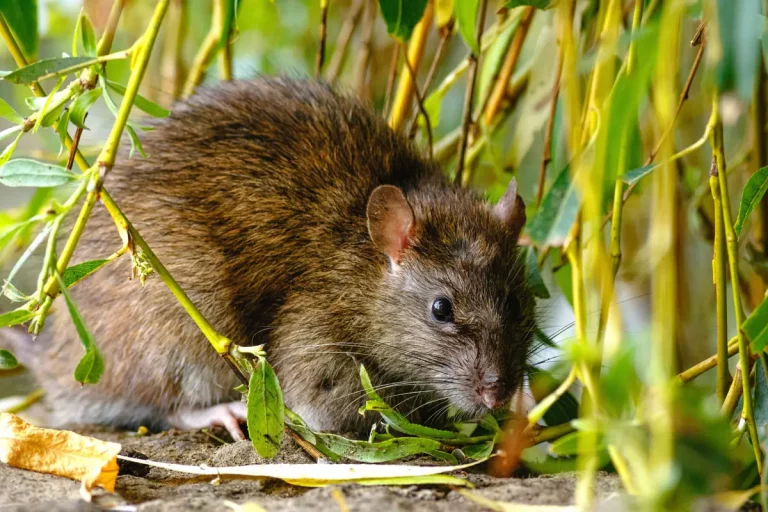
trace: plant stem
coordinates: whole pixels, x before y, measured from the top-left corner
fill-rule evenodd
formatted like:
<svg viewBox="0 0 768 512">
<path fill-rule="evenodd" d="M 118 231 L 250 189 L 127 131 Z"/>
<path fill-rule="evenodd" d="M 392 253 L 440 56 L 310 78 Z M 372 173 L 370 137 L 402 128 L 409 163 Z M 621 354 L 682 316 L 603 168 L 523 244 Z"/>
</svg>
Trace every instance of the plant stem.
<svg viewBox="0 0 768 512">
<path fill-rule="evenodd" d="M 330 83 L 335 82 L 342 68 L 352 36 L 357 26 L 357 22 L 367 2 L 363 0 L 355 0 L 348 10 L 334 45 L 334 51 L 328 64 L 325 74 L 325 80 Z M 373 12 L 373 18 L 375 21 L 376 10 L 372 8 Z M 370 44 L 368 50 L 370 57 Z M 372 28 L 373 22 L 370 23 Z M 372 33 L 372 29 L 368 32 Z"/>
<path fill-rule="evenodd" d="M 227 0 L 214 0 L 211 26 L 200 47 L 195 57 L 183 89 L 182 97 L 186 98 L 192 95 L 196 87 L 201 83 L 208 68 L 216 52 L 219 48 L 222 38 L 222 34 L 227 24 L 225 18 L 227 11 L 225 4 Z"/>
<path fill-rule="evenodd" d="M 385 102 L 383 112 L 383 117 L 388 117 L 390 112 L 396 75 L 397 75 L 397 66 L 399 58 L 400 46 L 399 44 L 395 44 L 392 54 L 385 96 Z"/>
<path fill-rule="evenodd" d="M 747 424 L 755 455 L 758 471 L 762 476 L 762 469 L 763 459 L 756 427 L 749 379 L 750 349 L 741 327 L 744 321 L 744 315 L 741 302 L 740 290 L 738 284 L 738 242 L 733 225 L 731 213 L 723 143 L 723 135 L 722 122 L 719 116 L 718 96 L 716 94 L 713 99 L 713 115 L 715 119 L 712 141 L 713 152 L 715 157 L 720 188 L 723 218 L 729 267 L 732 278 L 733 299 L 739 349 L 739 359 L 742 370 L 742 389 L 743 400 L 742 417 Z"/>
<path fill-rule="evenodd" d="M 472 106 L 480 56 L 471 51 L 468 60 L 468 65 L 469 73 L 465 90 L 463 111 L 461 136 L 458 147 L 457 170 L 454 179 L 454 183 L 459 185 L 463 184 L 462 177 L 465 165 L 465 156 L 469 137 L 470 127 L 472 119 Z M 480 48 L 481 44 L 482 33 L 485 25 L 485 18 L 488 0 L 481 0 L 478 8 L 479 10 L 476 25 L 476 33 L 477 47 Z"/>
<path fill-rule="evenodd" d="M 0 35 L 3 39 L 10 53 L 19 68 L 27 65 L 27 60 L 15 39 L 1 13 L 0 15 Z M 37 81 L 30 83 L 30 87 L 35 95 L 39 97 L 45 96 L 45 95 L 41 87 Z"/>
<path fill-rule="evenodd" d="M 537 429 L 534 430 L 535 433 L 532 439 L 532 445 L 539 444 L 545 442 L 550 442 L 560 438 L 574 431 L 575 429 L 570 422 L 565 424 L 555 425 Z"/>
<path fill-rule="evenodd" d="M 398 86 L 391 112 L 389 118 L 389 124 L 392 129 L 396 131 L 401 129 L 410 111 L 410 106 L 414 88 L 415 82 L 408 73 L 402 73 Z M 422 59 L 428 34 L 432 24 L 433 16 L 433 7 L 432 2 L 429 2 L 421 20 L 416 26 L 411 37 L 406 56 L 406 58 L 414 70 L 418 69 Z"/>
<path fill-rule="evenodd" d="M 377 7 L 375 3 L 370 1 L 364 3 L 364 25 L 362 29 L 362 33 L 358 61 L 355 68 L 355 78 L 356 90 L 359 98 L 368 99 L 370 95 L 370 91 L 368 85 L 368 70 L 370 63 L 372 52 L 373 35 L 377 12 Z"/>
<path fill-rule="evenodd" d="M 545 185 L 546 171 L 552 158 L 551 151 L 552 142 L 558 98 L 560 89 L 560 80 L 562 68 L 562 55 L 559 51 L 558 54 L 554 84 L 552 90 L 550 107 L 546 129 L 544 143 L 544 148 L 539 170 L 537 190 L 536 203 L 537 207 L 541 205 Z"/>
<path fill-rule="evenodd" d="M 677 377 L 684 383 L 690 381 L 718 365 L 719 354 L 716 354 L 704 360 L 679 373 Z M 726 357 L 729 358 L 738 353 L 738 342 L 737 337 L 733 337 L 728 341 L 727 346 Z M 726 386 L 726 392 L 731 383 L 729 382 Z M 730 374 L 727 375 L 730 380 Z"/>
<path fill-rule="evenodd" d="M 113 0 L 105 29 L 103 34 L 97 45 L 97 55 L 105 55 L 110 51 L 119 22 L 126 0 Z"/>
<path fill-rule="evenodd" d="M 506 55 L 497 79 L 496 79 L 486 107 L 484 113 L 484 122 L 486 126 L 491 125 L 495 117 L 499 111 L 502 103 L 506 96 L 508 84 L 519 59 L 524 42 L 534 17 L 535 11 L 535 7 L 527 7 L 524 12 L 521 20 Z"/>
<path fill-rule="evenodd" d="M 315 77 L 316 79 L 320 78 L 320 75 L 325 58 L 325 53 L 327 30 L 327 20 L 329 0 L 320 0 L 321 14 L 321 18 L 319 34 L 319 40 L 315 65 Z"/>
<path fill-rule="evenodd" d="M 576 369 L 574 366 L 567 376 L 556 389 L 541 400 L 528 414 L 528 421 L 529 425 L 535 425 L 547 412 L 568 390 L 574 383 L 576 379 Z"/>
<path fill-rule="evenodd" d="M 429 116 L 424 106 L 422 93 L 421 95 L 418 87 L 414 69 L 408 59 L 408 55 L 406 54 L 404 63 L 411 79 L 418 109 L 424 119 L 428 142 L 428 154 L 431 159 L 433 151 L 433 139 L 431 123 Z"/>
<path fill-rule="evenodd" d="M 440 31 L 440 39 L 431 64 L 424 82 L 422 93 L 422 97 L 426 98 L 428 92 L 431 86 L 437 71 L 438 64 L 440 63 L 443 56 L 446 44 L 452 33 L 452 31 L 447 27 L 443 27 Z M 416 132 L 417 133 L 419 109 L 415 114 L 411 123 L 409 132 L 411 138 L 415 137 Z"/>
<path fill-rule="evenodd" d="M 724 256 L 725 248 L 724 239 L 723 212 L 716 159 L 713 157 L 709 181 L 714 204 L 713 281 L 715 286 L 716 298 L 717 350 L 717 373 L 716 394 L 719 404 L 723 403 L 727 394 L 731 378 L 728 366 L 728 358 L 726 280 L 726 260 Z"/>
</svg>

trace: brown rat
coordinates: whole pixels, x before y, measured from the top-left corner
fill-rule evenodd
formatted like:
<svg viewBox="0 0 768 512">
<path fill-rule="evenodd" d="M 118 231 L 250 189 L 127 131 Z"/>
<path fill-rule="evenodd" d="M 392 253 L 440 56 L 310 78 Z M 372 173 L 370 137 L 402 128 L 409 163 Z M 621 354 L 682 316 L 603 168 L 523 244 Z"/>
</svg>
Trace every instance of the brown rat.
<svg viewBox="0 0 768 512">
<path fill-rule="evenodd" d="M 361 431 L 367 426 L 356 410 L 363 400 L 358 370 L 363 363 L 386 399 L 422 421 L 440 419 L 449 405 L 473 417 L 503 404 L 522 383 L 534 324 L 534 305 L 516 243 L 526 215 L 513 180 L 503 199 L 493 207 L 468 190 L 447 184 L 440 170 L 360 103 L 314 81 L 263 78 L 220 84 L 176 105 L 171 116 L 142 138 L 149 159 L 122 157 L 106 182 L 111 194 L 200 310 L 224 336 L 246 344 L 263 344 L 280 380 L 286 403 L 316 430 Z M 35 343 L 31 365 L 45 390 L 59 421 L 194 428 L 221 421 L 231 428 L 244 413 L 233 389 L 238 382 L 161 281 L 151 277 L 143 288 L 128 281 L 131 260 L 125 256 L 71 289 L 105 359 L 105 371 L 98 385 L 79 386 L 71 375 L 83 351 L 64 304 L 58 303 L 52 324 Z M 121 244 L 114 224 L 103 208 L 97 208 L 78 248 L 74 262 L 106 257 Z"/>
</svg>

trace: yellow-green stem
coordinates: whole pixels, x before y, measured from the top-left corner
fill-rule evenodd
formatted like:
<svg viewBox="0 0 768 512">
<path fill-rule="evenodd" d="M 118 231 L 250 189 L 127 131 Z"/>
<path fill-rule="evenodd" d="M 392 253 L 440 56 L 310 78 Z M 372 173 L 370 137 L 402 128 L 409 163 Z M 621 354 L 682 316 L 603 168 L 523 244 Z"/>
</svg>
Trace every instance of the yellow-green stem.
<svg viewBox="0 0 768 512">
<path fill-rule="evenodd" d="M 227 12 L 224 0 L 214 0 L 213 5 L 213 13 L 211 26 L 195 57 L 183 89 L 182 97 L 186 98 L 192 95 L 195 89 L 202 81 L 206 71 L 210 64 L 219 46 L 226 23 L 225 17 Z"/>
<path fill-rule="evenodd" d="M 728 351 L 726 299 L 726 267 L 724 237 L 723 214 L 716 160 L 713 163 L 709 179 L 714 205 L 713 280 L 715 286 L 716 298 L 717 365 L 716 395 L 719 403 L 723 403 L 727 394 L 730 383 L 730 373 L 728 367 Z"/>
<path fill-rule="evenodd" d="M 750 361 L 749 346 L 741 328 L 744 321 L 744 315 L 741 302 L 740 289 L 738 282 L 738 255 L 737 238 L 734 228 L 731 214 L 724 152 L 722 123 L 719 116 L 719 107 L 717 94 L 713 100 L 714 129 L 712 135 L 712 145 L 717 167 L 719 182 L 728 261 L 733 282 L 732 286 L 736 325 L 739 348 L 739 359 L 742 370 L 741 375 L 743 403 L 742 416 L 747 425 L 755 455 L 758 471 L 762 476 L 763 466 L 763 460 L 755 420 L 748 370 Z"/>
</svg>

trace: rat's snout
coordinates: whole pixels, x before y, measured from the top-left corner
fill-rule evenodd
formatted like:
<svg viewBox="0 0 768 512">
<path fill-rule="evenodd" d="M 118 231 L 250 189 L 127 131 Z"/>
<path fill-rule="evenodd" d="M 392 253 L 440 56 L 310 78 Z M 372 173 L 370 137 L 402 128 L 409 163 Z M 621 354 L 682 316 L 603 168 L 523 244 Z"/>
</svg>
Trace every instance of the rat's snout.
<svg viewBox="0 0 768 512">
<path fill-rule="evenodd" d="M 476 388 L 477 397 L 483 405 L 490 409 L 497 409 L 504 405 L 507 397 L 506 391 L 499 378 L 495 373 L 489 372 L 482 378 Z"/>
</svg>

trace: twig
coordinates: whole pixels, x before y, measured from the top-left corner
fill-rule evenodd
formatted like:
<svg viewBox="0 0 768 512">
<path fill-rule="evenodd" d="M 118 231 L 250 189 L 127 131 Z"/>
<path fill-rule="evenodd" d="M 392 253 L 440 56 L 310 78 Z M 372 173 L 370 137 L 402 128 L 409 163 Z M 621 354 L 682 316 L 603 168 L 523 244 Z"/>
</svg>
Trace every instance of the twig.
<svg viewBox="0 0 768 512">
<path fill-rule="evenodd" d="M 356 0 L 348 11 L 336 40 L 334 52 L 326 70 L 325 77 L 327 82 L 332 83 L 336 80 L 341 70 L 348 47 L 357 24 L 358 19 L 364 6 L 364 0 Z"/>
<path fill-rule="evenodd" d="M 717 373 L 716 394 L 719 404 L 723 403 L 727 394 L 731 376 L 728 367 L 728 357 L 726 279 L 726 260 L 724 256 L 725 250 L 725 235 L 723 223 L 723 210 L 719 183 L 717 162 L 715 157 L 713 156 L 709 180 L 714 206 L 713 277 L 716 294 L 717 352 Z"/>
<path fill-rule="evenodd" d="M 316 56 L 315 71 L 315 78 L 320 78 L 320 75 L 325 57 L 325 52 L 327 28 L 328 0 L 320 0 L 321 12 L 321 20 L 319 34 L 319 42 Z"/>
<path fill-rule="evenodd" d="M 113 0 L 105 29 L 102 36 L 97 45 L 97 55 L 105 55 L 110 51 L 119 22 L 126 0 Z"/>
<path fill-rule="evenodd" d="M 739 326 L 737 333 L 739 349 L 739 359 L 742 370 L 743 402 L 742 417 L 747 424 L 755 455 L 758 472 L 762 475 L 763 458 L 756 426 L 749 379 L 749 372 L 743 370 L 749 368 L 750 360 L 750 350 L 746 339 L 740 327 L 744 321 L 744 315 L 738 283 L 738 242 L 733 225 L 731 213 L 724 153 L 722 122 L 719 116 L 718 96 L 716 94 L 713 99 L 713 115 L 715 119 L 715 125 L 712 135 L 712 146 L 715 157 L 721 198 L 726 245 L 730 273 L 734 282 L 732 286 L 736 325 Z"/>
<path fill-rule="evenodd" d="M 431 159 L 433 151 L 433 140 L 431 122 L 423 103 L 423 97 L 419 91 L 414 69 L 409 61 L 408 55 L 406 54 L 404 62 L 409 74 L 414 92 L 418 108 L 424 118 L 428 141 L 428 153 Z"/>
<path fill-rule="evenodd" d="M 66 166 L 67 169 L 71 170 L 73 166 L 82 134 L 84 130 L 82 127 L 77 127 L 75 134 L 73 138 L 73 142 L 69 150 L 69 155 L 68 160 Z M 87 111 L 83 119 L 84 121 L 87 117 Z"/>
<path fill-rule="evenodd" d="M 22 61 L 26 66 L 27 60 L 23 53 L 23 52 L 13 36 L 2 14 L 0 12 L 0 33 L 12 57 L 19 67 L 22 67 Z M 37 81 L 35 81 L 30 84 L 30 88 L 36 96 L 41 97 L 45 96 L 45 94 Z"/>
<path fill-rule="evenodd" d="M 24 397 L 22 401 L 4 410 L 3 412 L 11 414 L 16 414 L 25 410 L 29 408 L 29 407 L 42 399 L 44 395 L 44 390 L 39 388 Z"/>
<path fill-rule="evenodd" d="M 534 17 L 535 11 L 535 7 L 528 7 L 525 11 L 515 33 L 491 93 L 489 97 L 487 106 L 484 111 L 484 122 L 486 126 L 491 125 L 495 117 L 499 111 L 502 103 L 506 96 L 508 84 L 519 59 L 524 42 Z"/>
<path fill-rule="evenodd" d="M 163 83 L 167 85 L 162 92 L 167 93 L 170 88 L 170 101 L 165 101 L 165 105 L 170 105 L 173 101 L 177 99 L 181 92 L 181 68 L 182 64 L 181 53 L 183 42 L 184 31 L 186 26 L 185 19 L 185 9 L 186 3 L 182 0 L 173 0 L 168 15 L 168 22 L 161 59 L 161 75 Z"/>
<path fill-rule="evenodd" d="M 721 412 L 726 418 L 730 418 L 733 414 L 740 398 L 741 398 L 743 392 L 742 379 L 742 373 L 740 365 L 737 365 L 732 382 L 721 408 Z"/>
<path fill-rule="evenodd" d="M 679 373 L 677 377 L 684 383 L 691 381 L 709 370 L 717 366 L 719 354 L 715 354 L 704 360 Z M 726 355 L 729 358 L 738 353 L 738 341 L 735 336 L 728 341 Z"/>
<path fill-rule="evenodd" d="M 703 36 L 699 42 L 699 49 L 689 72 L 688 77 L 681 93 L 675 114 L 671 122 L 649 155 L 644 165 L 649 165 L 654 161 L 657 154 L 665 140 L 671 133 L 682 109 L 684 103 L 687 99 L 694 79 L 704 53 L 706 42 Z M 626 202 L 629 197 L 636 187 L 639 182 L 639 180 L 629 186 L 624 193 L 622 202 Z M 604 218 L 602 224 L 603 228 L 611 218 L 614 212 L 610 211 Z M 701 23 L 699 31 L 703 30 L 704 22 Z M 698 40 L 694 39 L 694 42 Z"/>
<path fill-rule="evenodd" d="M 298 445 L 303 449 L 312 457 L 317 461 L 322 460 L 326 458 L 317 448 L 310 443 L 305 440 L 297 433 L 291 429 L 287 426 L 284 426 L 284 431 L 289 434 Z"/>
<path fill-rule="evenodd" d="M 558 52 L 555 80 L 552 90 L 550 107 L 544 142 L 543 154 L 540 166 L 538 180 L 536 202 L 537 206 L 540 206 L 542 202 L 545 183 L 546 171 L 552 158 L 551 151 L 552 141 L 560 87 L 560 77 L 562 69 L 562 53 Z"/>
<path fill-rule="evenodd" d="M 389 118 L 389 125 L 393 130 L 398 131 L 402 128 L 410 111 L 411 99 L 414 91 L 415 81 L 410 74 L 402 73 L 400 78 Z M 411 37 L 405 57 L 414 70 L 419 68 L 424 51 L 428 35 L 432 24 L 434 8 L 432 2 L 429 2 L 424 13 L 422 18 L 416 26 Z"/>
<path fill-rule="evenodd" d="M 355 81 L 358 97 L 363 98 L 368 98 L 367 90 L 369 93 L 368 84 L 368 70 L 372 53 L 372 49 L 373 35 L 377 13 L 377 8 L 374 2 L 369 1 L 365 3 L 365 13 L 364 15 L 365 23 L 362 29 L 361 44 L 360 52 L 357 64 L 355 70 Z"/>
<path fill-rule="evenodd" d="M 186 98 L 192 95 L 195 89 L 202 81 L 207 69 L 218 49 L 222 38 L 222 33 L 226 25 L 225 18 L 227 11 L 226 0 L 214 0 L 213 5 L 213 17 L 210 29 L 202 43 L 195 57 L 184 87 L 182 96 Z"/>
<path fill-rule="evenodd" d="M 399 58 L 400 45 L 395 43 L 392 55 L 388 77 L 385 99 L 385 103 L 383 112 L 385 118 L 389 115 L 393 93 L 395 80 L 397 72 L 397 66 Z"/>
<path fill-rule="evenodd" d="M 465 155 L 468 142 L 470 126 L 472 118 L 472 105 L 474 94 L 475 84 L 477 76 L 479 55 L 475 55 L 473 50 L 468 57 L 469 67 L 469 72 L 464 99 L 464 106 L 462 118 L 462 134 L 459 142 L 458 151 L 457 171 L 454 180 L 454 184 L 461 184 L 463 171 L 465 166 Z M 488 0 L 481 0 L 478 13 L 478 17 L 476 25 L 476 33 L 477 45 L 479 48 L 485 23 L 485 17 Z"/>
<path fill-rule="evenodd" d="M 429 90 L 435 77 L 438 66 L 442 58 L 446 45 L 446 44 L 452 33 L 452 23 L 440 30 L 440 39 L 431 64 L 424 82 L 422 98 L 426 99 Z M 418 124 L 418 110 L 414 115 L 410 128 L 410 137 L 413 138 L 417 132 Z"/>
</svg>

